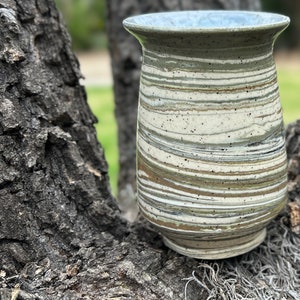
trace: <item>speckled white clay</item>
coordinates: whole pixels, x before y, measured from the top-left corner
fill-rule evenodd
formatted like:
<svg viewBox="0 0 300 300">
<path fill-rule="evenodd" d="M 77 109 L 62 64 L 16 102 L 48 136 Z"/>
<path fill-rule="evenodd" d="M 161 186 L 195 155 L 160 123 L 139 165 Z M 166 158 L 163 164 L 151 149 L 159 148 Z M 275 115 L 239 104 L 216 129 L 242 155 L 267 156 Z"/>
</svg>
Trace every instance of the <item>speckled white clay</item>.
<svg viewBox="0 0 300 300">
<path fill-rule="evenodd" d="M 163 235 L 166 245 L 182 254 L 198 258 L 215 259 L 235 256 L 248 251 L 260 244 L 265 236 L 265 226 L 284 208 L 286 197 L 286 156 L 281 105 L 279 99 L 276 71 L 272 53 L 275 37 L 289 24 L 289 19 L 282 15 L 254 12 L 228 11 L 194 11 L 151 14 L 129 18 L 124 21 L 124 27 L 138 38 L 143 47 L 143 58 L 138 115 L 137 159 L 138 202 L 142 213 Z"/>
</svg>

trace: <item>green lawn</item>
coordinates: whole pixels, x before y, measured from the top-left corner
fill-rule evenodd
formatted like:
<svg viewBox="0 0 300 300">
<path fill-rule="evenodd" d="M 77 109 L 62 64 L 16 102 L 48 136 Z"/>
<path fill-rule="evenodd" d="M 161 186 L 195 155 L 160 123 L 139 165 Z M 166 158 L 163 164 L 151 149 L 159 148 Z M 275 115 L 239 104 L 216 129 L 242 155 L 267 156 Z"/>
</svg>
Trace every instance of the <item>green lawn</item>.
<svg viewBox="0 0 300 300">
<path fill-rule="evenodd" d="M 88 99 L 91 108 L 96 116 L 97 116 L 99 121 L 96 127 L 98 137 L 105 151 L 105 155 L 109 165 L 109 173 L 113 194 L 116 195 L 117 191 L 118 160 L 117 139 L 117 130 L 114 115 L 114 107 L 113 96 L 111 87 L 87 87 Z M 283 69 L 278 69 L 278 80 L 280 88 L 280 95 L 283 108 L 285 124 L 295 121 L 298 118 L 300 118 L 300 70 L 298 71 Z"/>
<path fill-rule="evenodd" d="M 117 193 L 117 179 L 119 167 L 118 164 L 117 132 L 117 128 L 114 115 L 114 105 L 112 89 L 111 87 L 93 87 L 87 87 L 88 101 L 91 108 L 93 112 L 96 116 L 98 118 L 98 122 L 95 126 L 97 131 L 97 136 L 105 151 L 105 156 L 109 166 L 109 172 L 111 187 L 114 195 L 118 194 Z"/>
<path fill-rule="evenodd" d="M 300 118 L 300 70 L 294 71 L 296 70 L 284 69 L 278 69 L 278 81 L 279 85 L 280 97 L 283 109 L 284 120 L 286 125 Z"/>
</svg>

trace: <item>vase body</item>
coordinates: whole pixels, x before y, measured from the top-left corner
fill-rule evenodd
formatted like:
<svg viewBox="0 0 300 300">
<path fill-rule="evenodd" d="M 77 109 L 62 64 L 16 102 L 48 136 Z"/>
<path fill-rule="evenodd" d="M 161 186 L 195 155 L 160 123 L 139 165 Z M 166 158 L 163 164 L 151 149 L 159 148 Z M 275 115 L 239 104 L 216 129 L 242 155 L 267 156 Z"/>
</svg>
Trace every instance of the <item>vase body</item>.
<svg viewBox="0 0 300 300">
<path fill-rule="evenodd" d="M 288 18 L 278 15 L 251 12 L 200 11 L 196 12 L 179 12 L 152 14 L 133 17 L 124 21 L 124 27 L 137 37 L 143 48 L 143 59 L 140 83 L 137 132 L 137 183 L 138 201 L 141 212 L 157 229 L 163 236 L 165 244 L 179 253 L 196 258 L 217 259 L 239 255 L 254 248 L 264 240 L 266 233 L 266 225 L 284 208 L 287 194 L 286 158 L 282 112 L 278 91 L 276 70 L 273 58 L 273 43 L 277 36 L 288 24 Z"/>
</svg>

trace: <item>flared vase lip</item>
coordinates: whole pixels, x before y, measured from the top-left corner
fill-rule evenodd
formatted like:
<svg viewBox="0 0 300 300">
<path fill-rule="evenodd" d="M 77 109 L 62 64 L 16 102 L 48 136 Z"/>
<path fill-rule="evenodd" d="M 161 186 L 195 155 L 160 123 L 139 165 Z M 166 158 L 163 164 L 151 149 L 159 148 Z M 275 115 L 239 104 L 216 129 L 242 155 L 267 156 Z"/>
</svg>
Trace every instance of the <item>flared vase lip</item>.
<svg viewBox="0 0 300 300">
<path fill-rule="evenodd" d="M 134 16 L 126 18 L 123 22 L 123 26 L 128 30 L 133 32 L 146 33 L 154 32 L 159 33 L 168 33 L 172 34 L 181 33 L 212 33 L 253 31 L 270 29 L 274 28 L 283 29 L 288 26 L 290 22 L 290 17 L 276 13 L 238 10 L 196 10 L 194 11 L 181 11 L 163 12 L 144 14 Z"/>
</svg>

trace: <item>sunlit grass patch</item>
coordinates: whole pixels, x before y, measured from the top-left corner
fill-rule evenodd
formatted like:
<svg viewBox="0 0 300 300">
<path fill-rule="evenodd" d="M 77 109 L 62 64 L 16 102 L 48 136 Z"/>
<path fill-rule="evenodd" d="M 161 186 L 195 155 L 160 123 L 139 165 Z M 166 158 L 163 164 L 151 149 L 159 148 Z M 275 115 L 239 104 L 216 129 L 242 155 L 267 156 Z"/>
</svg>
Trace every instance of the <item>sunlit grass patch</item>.
<svg viewBox="0 0 300 300">
<path fill-rule="evenodd" d="M 114 105 L 112 87 L 104 87 L 96 86 L 94 87 L 88 87 L 86 88 L 88 96 L 88 102 L 93 112 L 98 119 L 98 123 L 95 125 L 97 132 L 97 136 L 104 150 L 106 159 L 108 163 L 109 167 L 109 171 L 110 181 L 112 189 L 114 196 L 117 192 L 117 179 L 119 167 L 118 159 L 117 136 L 117 128 L 114 113 Z"/>
</svg>

